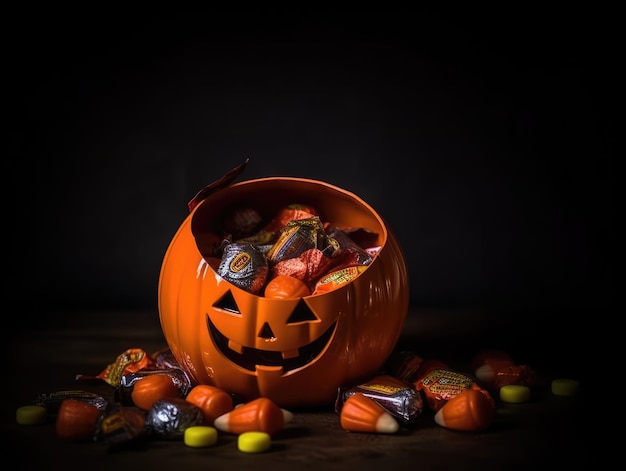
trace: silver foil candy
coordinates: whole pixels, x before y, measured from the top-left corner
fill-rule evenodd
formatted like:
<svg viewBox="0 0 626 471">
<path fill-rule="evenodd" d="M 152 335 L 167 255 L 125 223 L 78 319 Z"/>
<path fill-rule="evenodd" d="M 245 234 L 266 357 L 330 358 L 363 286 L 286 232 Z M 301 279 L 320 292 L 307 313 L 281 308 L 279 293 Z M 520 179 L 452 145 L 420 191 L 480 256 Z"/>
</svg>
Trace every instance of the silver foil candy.
<svg viewBox="0 0 626 471">
<path fill-rule="evenodd" d="M 155 402 L 146 417 L 145 425 L 149 434 L 161 438 L 179 438 L 184 436 L 184 431 L 189 427 L 202 424 L 203 420 L 203 414 L 201 409 L 197 406 L 181 398 L 165 398 Z"/>
</svg>

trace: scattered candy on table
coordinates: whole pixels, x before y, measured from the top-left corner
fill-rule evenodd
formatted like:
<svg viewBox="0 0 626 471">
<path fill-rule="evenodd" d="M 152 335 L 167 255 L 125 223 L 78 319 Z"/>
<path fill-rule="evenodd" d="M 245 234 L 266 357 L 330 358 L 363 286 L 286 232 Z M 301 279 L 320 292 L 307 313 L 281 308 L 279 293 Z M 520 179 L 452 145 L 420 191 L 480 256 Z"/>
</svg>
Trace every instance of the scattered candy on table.
<svg viewBox="0 0 626 471">
<path fill-rule="evenodd" d="M 237 435 L 237 448 L 244 453 L 261 453 L 271 449 L 271 438 L 286 427 L 293 419 L 293 413 L 280 407 L 268 398 L 262 397 L 246 402 L 236 402 L 235 396 L 213 385 L 193 384 L 167 349 L 149 355 L 140 349 L 130 349 L 123 353 L 96 378 L 114 387 L 119 403 L 91 392 L 75 389 L 41 394 L 30 404 L 16 409 L 16 422 L 22 425 L 35 425 L 54 420 L 57 437 L 62 440 L 106 442 L 112 448 L 140 438 L 165 439 L 180 439 L 188 447 L 210 447 L 217 443 L 219 432 Z M 384 372 L 363 383 L 338 389 L 335 406 L 341 427 L 348 432 L 395 434 L 402 428 L 411 428 L 421 419 L 425 404 L 433 413 L 433 421 L 440 426 L 455 431 L 478 432 L 488 429 L 493 422 L 497 404 L 480 380 L 471 375 L 453 370 L 440 360 L 423 358 L 413 352 L 401 351 L 390 357 Z M 536 377 L 534 370 L 529 365 L 520 370 L 505 352 L 487 350 L 474 357 L 473 369 L 477 363 L 491 366 L 480 371 L 502 372 L 506 374 L 483 376 L 502 403 L 521 404 L 530 400 Z M 549 386 L 555 396 L 574 396 L 580 393 L 580 382 L 569 378 L 555 378 Z M 94 377 L 77 375 L 76 381 L 93 381 Z M 112 378 L 117 378 L 118 384 L 112 384 Z"/>
</svg>

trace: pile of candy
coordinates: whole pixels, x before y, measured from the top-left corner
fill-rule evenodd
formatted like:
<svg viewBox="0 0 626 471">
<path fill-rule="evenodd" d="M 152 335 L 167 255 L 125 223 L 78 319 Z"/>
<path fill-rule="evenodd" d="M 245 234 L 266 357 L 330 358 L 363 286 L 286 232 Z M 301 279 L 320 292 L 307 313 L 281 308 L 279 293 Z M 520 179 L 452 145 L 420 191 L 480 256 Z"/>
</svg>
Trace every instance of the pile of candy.
<svg viewBox="0 0 626 471">
<path fill-rule="evenodd" d="M 208 263 L 223 278 L 238 287 L 256 295 L 274 298 L 291 298 L 325 293 L 353 280 L 369 265 L 379 250 L 380 246 L 360 246 L 376 239 L 377 235 L 364 228 L 340 228 L 323 222 L 315 208 L 299 204 L 290 204 L 283 208 L 267 223 L 263 224 L 261 215 L 254 208 L 244 207 L 236 209 L 225 218 L 218 229 L 220 241 L 207 253 L 203 254 Z"/>
<path fill-rule="evenodd" d="M 77 382 L 96 381 L 106 383 L 114 394 L 108 396 L 77 389 L 60 391 L 40 395 L 30 404 L 17 409 L 17 422 L 24 425 L 41 424 L 54 417 L 58 438 L 63 440 L 104 442 L 111 448 L 129 445 L 144 439 L 181 439 L 189 447 L 206 447 L 217 443 L 218 432 L 238 435 L 238 450 L 250 453 L 267 451 L 271 446 L 271 438 L 285 427 L 293 418 L 293 413 L 281 408 L 268 398 L 262 397 L 243 403 L 233 395 L 215 386 L 193 383 L 167 348 L 151 355 L 140 349 L 134 348 L 123 352 L 96 377 L 78 376 Z M 415 425 L 427 406 L 434 414 L 434 421 L 442 427 L 460 431 L 481 431 L 491 426 L 497 405 L 492 395 L 497 391 L 502 402 L 527 402 L 536 379 L 535 371 L 527 365 L 517 365 L 506 352 L 489 350 L 479 353 L 472 362 L 474 375 L 454 371 L 439 360 L 426 360 L 411 351 L 395 352 L 388 361 L 384 372 L 365 383 L 338 389 L 335 407 L 342 428 L 349 432 L 392 434 Z M 552 381 L 552 393 L 558 395 L 576 395 L 579 391 L 579 382 L 562 378 Z"/>
</svg>

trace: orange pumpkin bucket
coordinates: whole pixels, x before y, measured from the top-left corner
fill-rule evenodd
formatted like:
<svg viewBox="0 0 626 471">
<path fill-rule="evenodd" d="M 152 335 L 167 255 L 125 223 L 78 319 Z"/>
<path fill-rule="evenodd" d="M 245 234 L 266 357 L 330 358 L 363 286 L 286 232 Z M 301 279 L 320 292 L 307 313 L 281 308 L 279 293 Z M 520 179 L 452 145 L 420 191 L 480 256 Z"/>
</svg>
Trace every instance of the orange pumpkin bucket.
<svg viewBox="0 0 626 471">
<path fill-rule="evenodd" d="M 380 215 L 361 198 L 352 193 L 328 183 L 309 179 L 288 177 L 269 177 L 231 184 L 243 165 L 199 193 L 189 204 L 190 212 L 174 236 L 164 256 L 158 285 L 158 307 L 164 336 L 174 356 L 197 383 L 216 386 L 247 401 L 266 396 L 283 408 L 334 404 L 339 387 L 352 385 L 369 379 L 377 373 L 392 351 L 401 333 L 407 313 L 409 297 L 407 268 L 400 245 Z M 351 278 L 315 294 L 314 286 L 307 295 L 264 296 L 261 288 L 254 294 L 218 274 L 214 248 L 223 243 L 222 227 L 227 218 L 242 208 L 252 208 L 269 227 L 277 214 L 290 204 L 314 209 L 325 227 L 356 229 L 368 235 L 368 248 L 377 247 L 368 266 L 355 271 Z M 249 257 L 235 257 L 231 263 L 238 267 L 245 266 Z"/>
</svg>

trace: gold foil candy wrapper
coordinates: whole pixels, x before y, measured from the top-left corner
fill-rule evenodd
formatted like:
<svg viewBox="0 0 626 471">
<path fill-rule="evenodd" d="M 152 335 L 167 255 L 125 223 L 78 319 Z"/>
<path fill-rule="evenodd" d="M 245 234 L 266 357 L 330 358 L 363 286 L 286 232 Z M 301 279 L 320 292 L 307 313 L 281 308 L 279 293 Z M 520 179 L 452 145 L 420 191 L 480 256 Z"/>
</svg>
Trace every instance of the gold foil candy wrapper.
<svg viewBox="0 0 626 471">
<path fill-rule="evenodd" d="M 226 246 L 216 273 L 229 282 L 253 294 L 259 294 L 263 289 L 266 283 L 269 269 L 267 260 L 263 252 L 255 246 L 251 244 L 243 244 L 233 243 Z"/>
<path fill-rule="evenodd" d="M 154 361 L 148 353 L 142 349 L 138 348 L 130 348 L 117 356 L 114 362 L 110 364 L 99 374 L 95 377 L 102 379 L 114 387 L 118 386 L 122 376 L 125 374 L 132 373 L 154 365 Z"/>
<path fill-rule="evenodd" d="M 184 431 L 191 426 L 202 425 L 204 418 L 202 411 L 199 407 L 181 398 L 165 398 L 155 402 L 146 417 L 145 422 L 146 429 L 150 435 L 165 439 L 176 438 L 180 438 L 184 436 Z"/>
<path fill-rule="evenodd" d="M 331 258 L 340 248 L 339 243 L 334 239 L 328 236 L 319 217 L 308 218 L 290 221 L 280 232 L 278 239 L 266 254 L 268 260 L 275 263 L 284 260 L 298 257 L 305 252 L 311 249 L 317 249 L 324 255 Z"/>
</svg>

